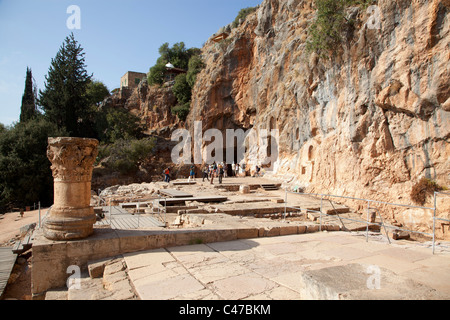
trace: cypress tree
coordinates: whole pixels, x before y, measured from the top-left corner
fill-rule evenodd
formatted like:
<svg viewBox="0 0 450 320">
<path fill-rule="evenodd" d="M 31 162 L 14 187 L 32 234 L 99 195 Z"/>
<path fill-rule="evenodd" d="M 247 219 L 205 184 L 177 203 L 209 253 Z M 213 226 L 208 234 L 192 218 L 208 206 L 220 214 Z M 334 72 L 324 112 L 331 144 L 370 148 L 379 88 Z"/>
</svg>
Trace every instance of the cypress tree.
<svg viewBox="0 0 450 320">
<path fill-rule="evenodd" d="M 32 73 L 31 69 L 27 67 L 25 86 L 24 93 L 22 97 L 22 101 L 20 117 L 20 122 L 25 122 L 34 118 L 37 114 L 36 104 L 35 97 L 35 92 L 33 89 L 33 82 Z"/>
<path fill-rule="evenodd" d="M 41 105 L 47 119 L 53 123 L 57 124 L 58 128 L 66 130 L 70 136 L 86 137 L 86 132 L 91 132 L 90 128 L 88 128 L 91 124 L 89 120 L 90 116 L 89 99 L 86 94 L 87 86 L 91 82 L 92 76 L 87 74 L 83 49 L 75 39 L 73 33 L 65 39 L 65 40 L 54 59 L 52 59 L 48 74 L 45 78 L 46 82 L 44 91 L 40 91 L 39 98 L 39 104 Z"/>
</svg>

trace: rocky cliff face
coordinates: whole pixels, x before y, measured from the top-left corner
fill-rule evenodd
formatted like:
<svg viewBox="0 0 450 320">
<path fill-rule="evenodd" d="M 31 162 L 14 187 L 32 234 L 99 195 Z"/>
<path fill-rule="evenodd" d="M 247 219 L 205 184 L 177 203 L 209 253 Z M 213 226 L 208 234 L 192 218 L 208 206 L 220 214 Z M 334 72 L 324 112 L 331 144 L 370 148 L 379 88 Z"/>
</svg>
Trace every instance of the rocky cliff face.
<svg viewBox="0 0 450 320">
<path fill-rule="evenodd" d="M 148 86 L 147 81 L 142 81 L 138 87 L 132 90 L 122 90 L 106 100 L 103 104 L 119 108 L 124 108 L 141 119 L 143 124 L 146 129 L 147 133 L 163 136 L 168 136 L 170 132 L 181 124 L 176 115 L 172 114 L 171 108 L 177 104 L 177 100 L 172 91 L 171 87 Z"/>
<path fill-rule="evenodd" d="M 450 186 L 450 62 L 450 23 L 449 18 L 450 0 L 378 0 L 376 12 L 363 10 L 358 7 L 350 8 L 347 13 L 357 20 L 356 28 L 347 34 L 348 41 L 340 48 L 336 48 L 337 55 L 332 61 L 321 59 L 315 54 L 307 54 L 305 49 L 309 26 L 316 13 L 313 0 L 265 0 L 253 14 L 238 28 L 234 29 L 227 40 L 219 44 L 209 41 L 202 50 L 206 68 L 198 75 L 187 125 L 192 131 L 194 121 L 202 121 L 203 129 L 215 128 L 223 131 L 236 128 L 279 129 L 279 156 L 274 168 L 273 174 L 309 191 L 401 203 L 412 204 L 409 194 L 413 185 L 422 177 L 430 178 L 445 186 Z M 388 218 L 396 219 L 404 225 L 424 223 L 429 226 L 432 212 L 411 209 L 384 211 Z M 247 151 L 246 160 L 250 165 L 257 164 L 253 153 Z M 379 29 L 373 25 L 374 13 L 379 17 Z M 441 205 L 450 202 L 447 198 L 439 201 Z"/>
</svg>

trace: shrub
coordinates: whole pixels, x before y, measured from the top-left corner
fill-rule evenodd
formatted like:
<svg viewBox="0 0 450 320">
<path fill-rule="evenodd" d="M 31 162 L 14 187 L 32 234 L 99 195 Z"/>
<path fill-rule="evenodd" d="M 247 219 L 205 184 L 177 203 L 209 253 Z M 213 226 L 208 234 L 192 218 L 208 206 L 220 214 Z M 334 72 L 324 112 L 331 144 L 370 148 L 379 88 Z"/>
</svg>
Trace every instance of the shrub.
<svg viewBox="0 0 450 320">
<path fill-rule="evenodd" d="M 164 76 L 166 69 L 164 64 L 156 64 L 156 65 L 150 68 L 148 75 L 148 83 L 149 85 L 153 85 L 157 84 L 158 85 L 162 85 L 164 82 Z"/>
<path fill-rule="evenodd" d="M 307 52 L 315 52 L 321 57 L 329 57 L 334 53 L 338 52 L 337 48 L 343 44 L 341 43 L 345 40 L 343 35 L 346 28 L 353 27 L 354 21 L 347 19 L 346 14 L 346 9 L 351 6 L 361 6 L 365 8 L 370 4 L 374 2 L 374 0 L 315 0 L 315 4 L 317 9 L 317 15 L 316 19 L 309 28 L 309 32 L 310 37 L 306 45 Z"/>
<path fill-rule="evenodd" d="M 141 139 L 143 136 L 143 131 L 144 129 L 140 122 L 141 120 L 139 117 L 134 115 L 125 109 L 121 108 L 105 107 L 96 113 L 96 118 L 95 120 L 98 139 L 102 142 L 107 143 L 113 143 L 117 140 L 124 139 Z"/>
<path fill-rule="evenodd" d="M 238 14 L 233 23 L 232 22 L 232 27 L 235 28 L 239 26 L 239 21 L 241 18 L 243 22 L 244 21 L 248 15 L 254 12 L 257 8 L 258 7 L 246 7 L 248 8 L 241 9 Z"/>
<path fill-rule="evenodd" d="M 177 116 L 180 121 L 185 121 L 190 111 L 190 104 L 189 102 L 187 103 L 182 105 L 178 105 L 172 108 L 172 113 Z"/>
<path fill-rule="evenodd" d="M 10 128 L 4 128 L 0 135 L 0 214 L 12 208 L 27 206 L 40 201 L 43 206 L 49 206 L 53 201 L 53 182 L 52 173 L 50 169 L 51 164 L 48 159 L 46 154 L 48 143 L 48 137 L 67 136 L 67 132 L 58 129 L 56 124 L 47 121 L 38 116 L 37 118 L 16 124 Z"/>
<path fill-rule="evenodd" d="M 432 194 L 436 191 L 440 191 L 446 189 L 443 187 L 438 185 L 436 182 L 426 178 L 422 178 L 419 182 L 414 185 L 411 191 L 410 197 L 416 204 L 423 205 L 427 202 L 426 201 L 427 196 Z"/>
<path fill-rule="evenodd" d="M 201 55 L 195 55 L 190 58 L 188 68 L 187 77 L 187 81 L 190 87 L 193 88 L 195 84 L 197 75 L 205 66 L 205 65 L 200 56 Z"/>
<path fill-rule="evenodd" d="M 138 171 L 140 164 L 153 153 L 155 145 L 155 138 L 145 138 L 143 139 L 119 139 L 112 144 L 100 146 L 98 160 L 103 159 L 104 166 L 125 175 L 128 174 L 132 174 Z"/>
<path fill-rule="evenodd" d="M 175 83 L 172 89 L 173 94 L 174 94 L 177 99 L 179 104 L 184 104 L 188 103 L 191 99 L 191 88 L 188 82 L 187 81 L 187 74 L 179 74 L 175 79 Z"/>
</svg>

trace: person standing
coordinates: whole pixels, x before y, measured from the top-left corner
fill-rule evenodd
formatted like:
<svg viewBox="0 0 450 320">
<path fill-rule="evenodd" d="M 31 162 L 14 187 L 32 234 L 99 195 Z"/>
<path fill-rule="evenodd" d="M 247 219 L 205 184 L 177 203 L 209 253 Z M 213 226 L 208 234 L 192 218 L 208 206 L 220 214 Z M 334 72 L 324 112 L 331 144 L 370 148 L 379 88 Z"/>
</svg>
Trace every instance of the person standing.
<svg viewBox="0 0 450 320">
<path fill-rule="evenodd" d="M 190 179 L 195 180 L 195 167 L 192 165 L 190 169 L 189 181 Z"/>
<path fill-rule="evenodd" d="M 223 164 L 224 177 L 228 177 L 228 166 L 226 162 L 221 163 Z"/>
<path fill-rule="evenodd" d="M 209 181 L 209 165 L 206 164 L 203 169 L 203 183 L 206 177 L 207 181 Z"/>
<path fill-rule="evenodd" d="M 164 171 L 165 179 L 164 177 L 164 182 L 168 182 L 169 184 L 170 180 L 170 172 L 169 168 L 166 168 Z"/>
<path fill-rule="evenodd" d="M 222 184 L 222 182 L 224 174 L 224 169 L 221 163 L 218 168 L 218 174 L 219 180 L 219 184 Z"/>
</svg>

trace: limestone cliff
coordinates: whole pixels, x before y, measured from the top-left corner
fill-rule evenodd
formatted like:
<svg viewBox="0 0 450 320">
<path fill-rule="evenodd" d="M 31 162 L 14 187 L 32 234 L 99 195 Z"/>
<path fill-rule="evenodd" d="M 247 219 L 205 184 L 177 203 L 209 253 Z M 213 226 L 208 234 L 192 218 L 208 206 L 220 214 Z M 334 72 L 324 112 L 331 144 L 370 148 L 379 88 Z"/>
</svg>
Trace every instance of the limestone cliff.
<svg viewBox="0 0 450 320">
<path fill-rule="evenodd" d="M 124 108 L 141 119 L 143 125 L 147 133 L 168 137 L 170 132 L 177 126 L 182 125 L 176 115 L 172 114 L 171 108 L 177 104 L 177 100 L 172 91 L 172 87 L 160 86 L 148 86 L 147 81 L 143 80 L 135 89 L 124 89 L 119 91 L 104 101 L 104 104 L 118 108 Z"/>
<path fill-rule="evenodd" d="M 272 173 L 308 191 L 411 204 L 410 193 L 412 186 L 422 177 L 428 177 L 445 186 L 450 186 L 450 62 L 450 23 L 449 18 L 450 0 L 380 0 L 376 2 L 379 29 L 367 25 L 374 13 L 356 7 L 347 10 L 357 22 L 355 28 L 347 34 L 348 41 L 340 48 L 336 48 L 337 56 L 330 61 L 305 52 L 308 29 L 316 13 L 313 0 L 264 0 L 256 12 L 250 15 L 240 27 L 233 29 L 228 39 L 218 44 L 208 40 L 203 49 L 203 57 L 206 67 L 198 76 L 192 97 L 191 111 L 186 126 L 193 130 L 193 121 L 202 121 L 204 130 L 214 128 L 222 130 L 240 128 L 279 129 L 279 156 Z M 429 219 L 424 224 L 430 225 L 430 213 L 411 211 L 386 213 L 386 215 L 407 225 L 417 217 Z M 247 153 L 247 163 L 255 165 L 253 154 Z M 449 204 L 449 198 L 440 201 Z"/>
</svg>

